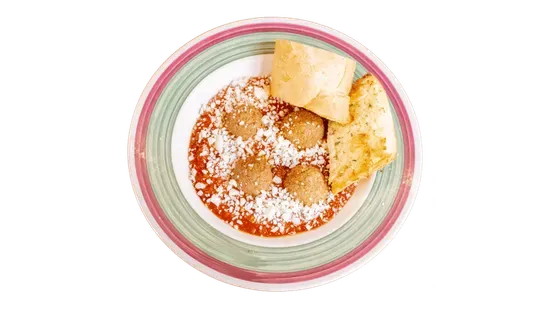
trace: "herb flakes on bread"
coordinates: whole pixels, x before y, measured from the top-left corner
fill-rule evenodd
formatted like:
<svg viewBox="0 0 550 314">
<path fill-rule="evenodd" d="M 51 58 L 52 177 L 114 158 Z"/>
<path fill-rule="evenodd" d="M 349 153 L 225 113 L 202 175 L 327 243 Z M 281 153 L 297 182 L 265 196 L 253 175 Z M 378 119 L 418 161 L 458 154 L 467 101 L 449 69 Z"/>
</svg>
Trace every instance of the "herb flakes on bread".
<svg viewBox="0 0 550 314">
<path fill-rule="evenodd" d="M 353 84 L 350 94 L 350 108 L 351 122 L 344 124 L 331 121 L 328 125 L 327 141 L 330 159 L 329 172 L 329 183 L 334 194 L 363 178 L 367 178 L 390 163 L 395 159 L 397 151 L 397 143 L 390 106 L 386 93 L 378 80 L 371 74 L 367 74 Z"/>
</svg>

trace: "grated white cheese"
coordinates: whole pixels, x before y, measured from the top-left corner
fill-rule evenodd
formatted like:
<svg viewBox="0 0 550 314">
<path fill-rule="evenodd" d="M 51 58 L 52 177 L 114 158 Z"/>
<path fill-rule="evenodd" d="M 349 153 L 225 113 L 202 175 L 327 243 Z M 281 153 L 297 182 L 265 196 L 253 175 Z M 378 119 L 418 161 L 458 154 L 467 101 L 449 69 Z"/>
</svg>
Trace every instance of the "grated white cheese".
<svg viewBox="0 0 550 314">
<path fill-rule="evenodd" d="M 292 197 L 286 189 L 273 186 L 270 192 L 261 191 L 263 192 L 255 198 L 254 207 L 255 217 L 257 221 L 261 222 L 266 221 L 274 223 L 289 222 L 295 220 L 306 221 L 310 221 L 318 217 L 319 214 L 330 208 L 330 207 L 327 201 L 322 201 L 316 204 L 310 206 L 306 206 Z"/>
<path fill-rule="evenodd" d="M 299 150 L 289 141 L 282 136 L 278 136 L 274 144 L 273 150 L 270 155 L 273 160 L 275 165 L 279 165 L 293 168 L 304 158 L 312 164 L 316 165 L 320 165 L 324 163 L 324 158 L 327 154 L 326 150 L 323 146 L 319 145 L 303 150 Z"/>
<path fill-rule="evenodd" d="M 217 206 L 219 206 L 221 203 L 221 198 L 217 195 L 212 195 L 207 201 L 212 203 Z"/>
<path fill-rule="evenodd" d="M 209 152 L 207 162 L 207 168 L 210 173 L 217 177 L 223 178 L 227 178 L 237 159 L 246 157 L 246 156 L 251 154 L 252 150 L 250 148 L 253 144 L 252 139 L 245 142 L 240 137 L 236 139 L 228 133 L 225 128 L 220 128 L 212 130 L 212 135 L 215 139 L 216 146 L 216 150 Z"/>
<path fill-rule="evenodd" d="M 291 222 L 295 225 L 314 220 L 329 208 L 329 203 L 333 198 L 333 194 L 326 200 L 310 206 L 306 206 L 292 197 L 284 188 L 275 185 L 282 184 L 282 178 L 274 175 L 271 191 L 262 191 L 260 195 L 252 197 L 239 190 L 234 180 L 228 180 L 235 163 L 238 159 L 253 155 L 257 144 L 259 148 L 257 155 L 267 157 L 269 164 L 277 166 L 294 167 L 302 161 L 314 165 L 325 165 L 328 155 L 325 146 L 320 145 L 304 150 L 298 150 L 293 143 L 280 136 L 277 123 L 293 109 L 285 109 L 281 110 L 268 106 L 275 101 L 269 98 L 267 90 L 270 78 L 262 79 L 253 86 L 248 86 L 248 79 L 242 78 L 232 82 L 226 89 L 217 94 L 219 99 L 215 98 L 201 108 L 201 113 L 207 113 L 212 123 L 199 132 L 199 140 L 206 140 L 208 144 L 202 147 L 199 156 L 206 158 L 206 170 L 201 171 L 213 177 L 225 179 L 223 184 L 216 186 L 213 195 L 204 194 L 206 201 L 218 207 L 222 204 L 227 205 L 227 211 L 233 215 L 231 225 L 238 229 L 238 225 L 242 225 L 242 218 L 253 215 L 256 223 L 276 225 L 270 231 L 275 232 L 285 232 L 285 223 Z M 223 116 L 231 111 L 239 104 L 254 106 L 264 111 L 262 122 L 265 128 L 259 129 L 254 137 L 246 141 L 241 138 L 230 135 L 223 125 Z M 195 187 L 199 196 L 203 195 L 202 191 L 207 185 L 202 182 L 196 182 Z M 195 182 L 197 172 L 193 167 L 190 171 L 191 181 Z M 212 184 L 212 180 L 208 178 L 205 183 Z M 192 160 L 193 154 L 189 154 L 189 160 Z M 307 224 L 308 230 L 313 227 Z M 244 124 L 243 120 L 239 124 Z"/>
</svg>

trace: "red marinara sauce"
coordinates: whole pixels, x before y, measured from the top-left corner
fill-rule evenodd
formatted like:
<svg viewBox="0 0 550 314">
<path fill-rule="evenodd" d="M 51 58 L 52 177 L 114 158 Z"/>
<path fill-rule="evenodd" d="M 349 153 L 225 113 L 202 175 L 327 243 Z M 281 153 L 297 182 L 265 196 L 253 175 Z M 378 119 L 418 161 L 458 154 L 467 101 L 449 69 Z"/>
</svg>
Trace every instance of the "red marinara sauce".
<svg viewBox="0 0 550 314">
<path fill-rule="evenodd" d="M 313 219 L 306 221 L 257 221 L 254 211 L 235 204 L 230 205 L 222 200 L 218 202 L 212 200 L 212 196 L 219 192 L 219 188 L 228 184 L 231 178 L 214 173 L 209 165 L 209 159 L 222 157 L 217 151 L 213 140 L 207 137 L 201 136 L 201 132 L 219 127 L 215 126 L 215 122 L 226 109 L 227 102 L 231 102 L 231 96 L 239 96 L 249 102 L 253 103 L 264 97 L 264 106 L 260 108 L 264 115 L 271 113 L 277 120 L 275 124 L 280 122 L 286 114 L 294 110 L 294 107 L 282 101 L 263 94 L 259 88 L 269 88 L 269 77 L 254 77 L 236 84 L 231 84 L 219 91 L 208 103 L 197 120 L 191 135 L 189 151 L 189 158 L 191 175 L 197 194 L 205 205 L 217 216 L 236 229 L 254 235 L 272 237 L 290 235 L 314 229 L 330 221 L 334 216 L 347 202 L 355 190 L 356 184 L 352 185 L 335 195 L 327 202 L 326 208 Z M 281 180 L 274 180 L 272 186 L 282 189 L 282 180 L 291 168 L 284 165 L 272 164 L 273 177 Z M 328 155 L 325 151 L 314 163 L 328 179 Z M 253 143 L 250 148 L 252 152 L 247 152 L 251 155 L 258 155 L 263 150 L 273 148 L 263 143 Z M 300 158 L 299 163 L 312 164 L 312 157 L 307 156 Z M 241 201 L 254 202 L 254 198 L 250 196 L 240 196 Z M 243 102 L 240 98 L 236 103 Z"/>
</svg>

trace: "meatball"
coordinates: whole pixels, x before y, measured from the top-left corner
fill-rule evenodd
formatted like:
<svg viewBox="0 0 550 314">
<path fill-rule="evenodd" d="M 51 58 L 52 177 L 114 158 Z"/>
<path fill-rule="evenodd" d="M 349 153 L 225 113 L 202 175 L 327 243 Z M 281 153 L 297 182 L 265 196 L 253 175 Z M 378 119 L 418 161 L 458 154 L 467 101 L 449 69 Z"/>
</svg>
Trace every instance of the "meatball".
<svg viewBox="0 0 550 314">
<path fill-rule="evenodd" d="M 282 135 L 300 149 L 306 149 L 314 146 L 322 140 L 325 128 L 323 120 L 321 117 L 307 110 L 299 110 L 291 113 L 284 117 L 281 128 Z"/>
<path fill-rule="evenodd" d="M 263 115 L 259 109 L 253 106 L 238 105 L 237 107 L 233 109 L 230 113 L 225 113 L 223 120 L 224 127 L 228 130 L 229 133 L 237 137 L 241 137 L 245 140 L 250 138 L 254 136 L 259 129 L 263 127 L 262 120 Z"/>
<path fill-rule="evenodd" d="M 312 166 L 298 165 L 290 170 L 285 177 L 283 184 L 287 191 L 297 199 L 308 206 L 319 202 L 326 199 L 329 193 L 329 189 L 325 177 L 317 167 Z"/>
<path fill-rule="evenodd" d="M 232 177 L 236 182 L 241 191 L 252 196 L 258 196 L 262 190 L 268 190 L 271 184 L 273 177 L 270 165 L 265 157 L 256 157 L 252 156 L 245 159 L 239 159 L 236 163 L 235 167 L 232 173 Z"/>
</svg>

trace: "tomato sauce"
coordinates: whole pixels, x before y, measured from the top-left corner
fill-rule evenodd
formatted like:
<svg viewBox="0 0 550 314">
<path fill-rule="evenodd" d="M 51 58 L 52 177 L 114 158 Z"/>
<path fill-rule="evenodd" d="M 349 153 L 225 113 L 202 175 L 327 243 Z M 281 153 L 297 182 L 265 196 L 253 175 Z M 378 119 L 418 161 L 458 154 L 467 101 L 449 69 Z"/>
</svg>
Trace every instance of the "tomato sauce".
<svg viewBox="0 0 550 314">
<path fill-rule="evenodd" d="M 226 184 L 229 179 L 214 176 L 207 171 L 208 156 L 202 153 L 205 147 L 209 149 L 214 146 L 207 139 L 200 136 L 201 131 L 212 126 L 212 118 L 211 113 L 206 111 L 199 116 L 191 134 L 189 152 L 190 169 L 194 169 L 194 182 L 203 182 L 205 186 L 200 189 L 196 188 L 197 194 L 208 208 L 218 217 L 240 231 L 259 236 L 272 237 L 290 235 L 314 229 L 330 221 L 335 215 L 347 202 L 355 190 L 356 184 L 352 185 L 335 195 L 329 203 L 329 208 L 322 212 L 315 219 L 308 221 L 302 221 L 298 224 L 291 222 L 286 222 L 283 228 L 279 228 L 278 225 L 264 222 L 260 223 L 256 222 L 253 212 L 245 212 L 236 218 L 234 210 L 224 203 L 216 204 L 206 201 L 215 193 L 218 186 Z M 280 118 L 294 109 L 291 105 L 270 97 L 268 106 L 262 109 L 263 115 L 274 110 L 281 113 Z M 209 105 L 222 109 L 227 86 L 211 99 Z M 274 164 L 272 171 L 274 177 L 284 178 L 290 168 Z M 328 180 L 328 156 L 324 156 L 325 163 L 316 164 Z M 267 78 L 257 77 L 259 78 L 251 78 L 243 88 L 252 85 L 257 85 L 259 80 Z M 253 147 L 254 155 L 258 154 L 264 147 L 255 143 Z M 282 187 L 282 182 L 272 182 L 274 186 Z M 252 200 L 252 196 L 247 196 L 247 200 Z M 309 162 L 306 158 L 300 162 Z"/>
</svg>

